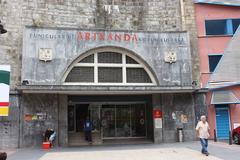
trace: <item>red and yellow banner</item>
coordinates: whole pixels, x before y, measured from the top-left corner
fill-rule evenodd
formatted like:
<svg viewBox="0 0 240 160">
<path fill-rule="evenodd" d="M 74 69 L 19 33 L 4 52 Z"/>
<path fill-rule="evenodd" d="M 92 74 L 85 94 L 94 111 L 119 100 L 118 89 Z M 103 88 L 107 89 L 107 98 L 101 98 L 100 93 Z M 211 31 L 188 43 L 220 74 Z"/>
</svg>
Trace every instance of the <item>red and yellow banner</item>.
<svg viewBox="0 0 240 160">
<path fill-rule="evenodd" d="M 10 82 L 10 66 L 8 65 L 0 65 L 0 116 L 8 116 L 9 114 L 9 98 Z"/>
<path fill-rule="evenodd" d="M 0 102 L 0 116 L 8 116 L 9 110 L 9 102 Z"/>
</svg>

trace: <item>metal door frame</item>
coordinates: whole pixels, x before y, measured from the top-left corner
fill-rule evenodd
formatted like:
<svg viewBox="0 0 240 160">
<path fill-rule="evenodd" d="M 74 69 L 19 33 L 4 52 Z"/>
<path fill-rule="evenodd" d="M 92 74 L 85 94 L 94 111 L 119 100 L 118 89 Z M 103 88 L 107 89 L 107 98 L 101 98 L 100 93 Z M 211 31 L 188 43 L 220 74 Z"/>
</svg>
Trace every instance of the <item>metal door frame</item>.
<svg viewBox="0 0 240 160">
<path fill-rule="evenodd" d="M 73 106 L 74 114 L 73 112 L 74 118 L 73 117 L 74 124 L 74 129 L 71 131 L 68 130 L 68 133 L 76 133 L 76 108 L 75 104 L 68 104 L 68 107 L 69 109 L 69 106 Z M 67 116 L 67 121 L 68 119 L 68 118 Z M 67 108 L 67 112 L 68 110 Z M 66 114 L 68 115 L 68 113 Z M 68 122 L 67 123 L 68 125 Z"/>
</svg>

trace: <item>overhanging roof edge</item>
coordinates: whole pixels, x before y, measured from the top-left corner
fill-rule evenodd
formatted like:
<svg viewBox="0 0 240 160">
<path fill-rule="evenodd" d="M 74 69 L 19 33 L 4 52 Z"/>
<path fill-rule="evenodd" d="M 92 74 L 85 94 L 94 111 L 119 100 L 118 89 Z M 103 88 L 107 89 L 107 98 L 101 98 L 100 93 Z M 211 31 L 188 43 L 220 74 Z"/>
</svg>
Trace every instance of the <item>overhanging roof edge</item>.
<svg viewBox="0 0 240 160">
<path fill-rule="evenodd" d="M 213 91 L 211 99 L 211 104 L 240 104 L 240 100 L 238 98 L 231 90 L 226 90 L 228 91 Z M 223 100 L 222 97 L 220 101 L 218 100 L 220 99 L 216 100 L 218 99 L 214 97 L 218 96 L 222 96 L 223 94 L 224 96 Z M 224 97 L 225 99 L 228 95 L 230 97 L 228 97 L 229 99 L 228 100 L 224 100 Z"/>
<path fill-rule="evenodd" d="M 223 1 L 224 0 L 220 1 L 215 0 L 217 1 L 202 0 L 195 0 L 194 3 L 201 4 L 205 4 L 218 5 L 229 6 L 236 7 L 240 7 L 240 1 L 239 3 L 235 2 Z"/>
<path fill-rule="evenodd" d="M 174 93 L 195 92 L 199 91 L 199 90 L 192 87 L 168 87 L 148 86 L 61 86 L 63 85 L 57 86 L 49 86 L 43 85 L 45 86 L 31 85 L 27 85 L 23 86 L 18 86 L 16 89 L 22 93 L 85 93 L 108 92 L 121 93 L 128 92 L 128 93 L 132 92 L 137 93 L 137 92 L 141 93 Z"/>
</svg>

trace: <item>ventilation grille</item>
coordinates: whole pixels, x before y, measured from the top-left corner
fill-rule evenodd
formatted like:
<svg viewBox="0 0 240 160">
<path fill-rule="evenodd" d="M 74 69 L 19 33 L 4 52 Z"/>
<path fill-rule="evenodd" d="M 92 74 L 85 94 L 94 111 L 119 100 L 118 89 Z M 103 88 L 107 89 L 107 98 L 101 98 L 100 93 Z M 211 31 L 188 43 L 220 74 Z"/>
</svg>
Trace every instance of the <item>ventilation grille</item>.
<svg viewBox="0 0 240 160">
<path fill-rule="evenodd" d="M 119 64 L 122 63 L 122 54 L 110 52 L 100 52 L 102 53 L 98 53 L 98 63 L 115 63 Z"/>
<path fill-rule="evenodd" d="M 98 69 L 98 82 L 101 83 L 108 83 L 106 82 L 113 83 L 122 83 L 122 68 L 111 68 L 105 67 L 101 67 L 99 68 Z"/>
<path fill-rule="evenodd" d="M 150 78 L 146 72 L 143 68 L 127 68 L 127 83 L 152 83 L 151 79 Z"/>
<path fill-rule="evenodd" d="M 91 82 L 94 82 L 94 68 L 92 67 L 74 67 L 70 72 L 67 77 L 66 80 L 66 82 L 89 82 L 87 83 Z"/>
</svg>

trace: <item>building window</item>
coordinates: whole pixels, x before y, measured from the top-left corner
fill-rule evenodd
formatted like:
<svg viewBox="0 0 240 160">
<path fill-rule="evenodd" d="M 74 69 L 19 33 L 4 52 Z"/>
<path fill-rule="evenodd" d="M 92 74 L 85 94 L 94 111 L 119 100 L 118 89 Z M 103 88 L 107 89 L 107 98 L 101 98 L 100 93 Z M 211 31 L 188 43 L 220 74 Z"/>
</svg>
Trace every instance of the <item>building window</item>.
<svg viewBox="0 0 240 160">
<path fill-rule="evenodd" d="M 210 72 L 214 72 L 214 71 L 217 66 L 219 62 L 222 57 L 222 55 L 209 55 L 209 70 Z"/>
<path fill-rule="evenodd" d="M 127 68 L 127 83 L 151 83 L 151 80 L 144 69 L 142 68 Z"/>
<path fill-rule="evenodd" d="M 122 68 L 120 67 L 99 67 L 98 70 L 98 82 L 103 83 L 108 83 L 106 82 L 113 83 L 121 83 L 123 82 L 122 77 L 123 72 L 122 74 Z"/>
<path fill-rule="evenodd" d="M 233 33 L 235 33 L 238 28 L 240 24 L 240 19 L 234 19 L 232 20 L 233 28 Z"/>
<path fill-rule="evenodd" d="M 152 75 L 145 65 L 141 63 L 141 61 L 126 54 L 119 53 L 113 52 L 99 52 L 87 56 L 78 61 L 72 68 L 66 77 L 65 84 L 80 84 L 113 85 L 117 84 L 122 85 L 120 84 L 131 85 L 151 85 L 156 84 Z"/>
<path fill-rule="evenodd" d="M 74 67 L 70 72 L 67 78 L 66 77 L 66 82 L 94 82 L 94 67 Z"/>
<path fill-rule="evenodd" d="M 223 35 L 227 34 L 227 29 L 226 20 L 206 20 L 205 24 L 206 30 L 206 35 Z"/>
<path fill-rule="evenodd" d="M 240 23 L 240 19 L 223 19 L 219 20 L 206 20 L 205 23 L 206 35 L 233 35 L 236 31 Z"/>
</svg>

